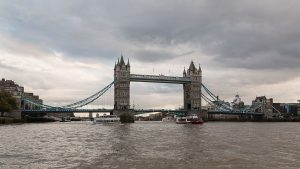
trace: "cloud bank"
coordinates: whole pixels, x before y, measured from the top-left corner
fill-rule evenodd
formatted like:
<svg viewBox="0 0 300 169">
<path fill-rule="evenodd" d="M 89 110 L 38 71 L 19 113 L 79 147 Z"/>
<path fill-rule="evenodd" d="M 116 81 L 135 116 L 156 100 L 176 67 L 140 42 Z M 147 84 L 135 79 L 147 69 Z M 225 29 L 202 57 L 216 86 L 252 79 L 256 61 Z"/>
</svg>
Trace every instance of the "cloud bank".
<svg viewBox="0 0 300 169">
<path fill-rule="evenodd" d="M 298 17 L 300 13 L 300 2 L 296 0 L 279 1 L 263 0 L 232 0 L 218 1 L 202 0 L 196 1 L 192 0 L 184 1 L 179 0 L 165 1 L 136 1 L 132 0 L 120 1 L 73 0 L 69 2 L 56 0 L 52 1 L 0 1 L 0 67 L 1 77 L 14 80 L 28 90 L 38 94 L 48 103 L 57 105 L 79 100 L 99 90 L 113 80 L 113 67 L 114 63 L 121 53 L 131 61 L 131 73 L 144 74 L 161 74 L 181 76 L 184 67 L 188 66 L 191 60 L 201 64 L 203 72 L 203 82 L 220 97 L 231 101 L 237 92 L 249 104 L 255 96 L 264 95 L 274 98 L 274 102 L 294 102 L 299 98 L 300 92 L 297 87 L 300 83 L 300 35 Z M 131 101 L 142 107 L 165 107 L 176 108 L 183 102 L 181 86 L 163 84 L 159 85 L 149 84 L 143 85 L 132 83 Z M 144 99 L 148 97 L 157 99 Z"/>
</svg>

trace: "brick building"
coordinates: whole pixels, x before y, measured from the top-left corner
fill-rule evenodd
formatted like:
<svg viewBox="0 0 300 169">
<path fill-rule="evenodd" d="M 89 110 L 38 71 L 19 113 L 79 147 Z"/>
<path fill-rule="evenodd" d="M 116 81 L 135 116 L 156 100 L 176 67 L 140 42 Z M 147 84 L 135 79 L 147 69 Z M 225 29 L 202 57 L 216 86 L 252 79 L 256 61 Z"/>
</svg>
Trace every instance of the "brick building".
<svg viewBox="0 0 300 169">
<path fill-rule="evenodd" d="M 36 105 L 26 101 L 22 100 L 22 97 L 24 97 L 31 101 L 36 103 L 41 104 L 43 103 L 43 100 L 39 99 L 39 96 L 35 95 L 32 93 L 28 93 L 24 92 L 24 87 L 20 86 L 13 81 L 11 80 L 5 80 L 3 77 L 2 80 L 0 82 L 0 90 L 3 90 L 8 92 L 12 94 L 15 99 L 16 97 L 17 107 L 18 105 L 18 110 L 16 110 L 10 113 L 5 113 L 4 116 L 8 116 L 13 117 L 17 119 L 21 119 L 21 110 L 25 109 L 28 110 L 34 109 L 38 109 L 40 108 Z"/>
</svg>

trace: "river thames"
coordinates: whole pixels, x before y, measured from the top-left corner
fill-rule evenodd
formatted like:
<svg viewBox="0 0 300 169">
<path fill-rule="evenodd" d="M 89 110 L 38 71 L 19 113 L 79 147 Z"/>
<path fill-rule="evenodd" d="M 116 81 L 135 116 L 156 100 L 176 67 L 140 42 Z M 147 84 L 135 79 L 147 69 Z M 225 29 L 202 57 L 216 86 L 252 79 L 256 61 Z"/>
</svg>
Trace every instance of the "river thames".
<svg viewBox="0 0 300 169">
<path fill-rule="evenodd" d="M 10 125 L 0 126 L 0 169 L 35 169 L 58 168 L 87 168 L 91 169 L 98 168 L 130 168 L 134 169 L 163 168 L 176 168 L 180 169 L 187 168 L 195 169 L 202 168 L 234 168 L 238 169 L 245 168 L 282 168 L 286 169 L 291 168 L 300 168 L 300 123 L 271 123 L 237 122 L 209 122 L 202 125 L 180 125 L 171 123 L 157 122 L 137 122 L 133 124 L 104 126 L 102 125 L 96 125 L 86 122 L 72 122 L 68 123 L 49 123 Z"/>
</svg>

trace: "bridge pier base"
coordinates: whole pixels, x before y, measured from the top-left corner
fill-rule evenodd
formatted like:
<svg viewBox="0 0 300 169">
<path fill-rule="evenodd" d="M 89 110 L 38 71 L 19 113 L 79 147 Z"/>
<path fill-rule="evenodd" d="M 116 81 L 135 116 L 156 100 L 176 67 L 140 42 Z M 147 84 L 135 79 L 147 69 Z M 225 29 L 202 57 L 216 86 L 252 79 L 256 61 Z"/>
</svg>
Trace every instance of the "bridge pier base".
<svg viewBox="0 0 300 169">
<path fill-rule="evenodd" d="M 116 115 L 120 117 L 120 121 L 123 123 L 132 123 L 134 122 L 134 118 L 135 112 L 132 110 L 113 110 L 113 115 Z"/>
<path fill-rule="evenodd" d="M 194 110 L 190 111 L 188 111 L 186 115 L 190 116 L 188 115 L 194 115 L 195 114 L 200 118 L 204 119 L 208 119 L 208 115 L 207 112 L 199 110 L 194 111 L 196 110 L 192 111 Z"/>
</svg>

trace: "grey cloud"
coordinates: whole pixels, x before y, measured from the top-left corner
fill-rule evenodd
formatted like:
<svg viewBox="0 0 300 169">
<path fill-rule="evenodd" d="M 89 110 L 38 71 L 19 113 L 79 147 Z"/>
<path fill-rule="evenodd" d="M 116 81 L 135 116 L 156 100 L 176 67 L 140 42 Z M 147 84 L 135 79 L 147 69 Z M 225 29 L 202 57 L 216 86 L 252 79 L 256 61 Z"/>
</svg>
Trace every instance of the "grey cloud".
<svg viewBox="0 0 300 169">
<path fill-rule="evenodd" d="M 126 37 L 140 43 L 156 44 L 176 46 L 178 44 L 186 43 L 197 48 L 201 48 L 203 52 L 213 57 L 214 61 L 226 66 L 237 67 L 241 67 L 249 69 L 260 69 L 297 68 L 300 62 L 300 55 L 298 47 L 300 34 L 299 30 L 297 29 L 300 25 L 297 18 L 299 14 L 299 1 L 293 1 L 282 2 L 266 1 L 259 2 L 247 1 L 200 1 L 188 3 L 177 1 L 170 4 L 159 3 L 159 5 L 152 4 L 142 11 L 137 10 L 126 15 L 132 19 L 120 25 L 120 29 Z"/>
<path fill-rule="evenodd" d="M 164 51 L 150 50 L 140 50 L 136 52 L 135 51 L 134 55 L 138 61 L 139 60 L 145 62 L 159 62 L 175 58 L 177 57 L 172 54 Z"/>
<path fill-rule="evenodd" d="M 300 14 L 300 1 L 296 0 L 279 1 L 259 0 L 230 0 L 220 1 L 202 0 L 196 1 L 192 0 L 142 1 L 127 0 L 111 1 L 85 1 L 81 0 L 67 1 L 56 0 L 52 1 L 23 1 L 12 0 L 8 1 L 0 1 L 0 34 L 18 39 L 19 44 L 26 43 L 50 53 L 57 51 L 74 60 L 81 60 L 90 59 L 90 62 L 106 62 L 112 65 L 116 58 L 123 51 L 124 56 L 132 56 L 143 65 L 156 63 L 165 64 L 172 58 L 174 62 L 188 58 L 184 55 L 191 55 L 201 53 L 210 60 L 200 64 L 207 64 L 207 69 L 203 68 L 204 76 L 208 84 L 216 84 L 217 92 L 222 93 L 220 84 L 227 88 L 230 92 L 239 87 L 269 84 L 278 84 L 299 77 L 300 67 L 300 35 L 298 18 Z M 180 87 L 151 85 L 139 87 L 140 92 L 157 93 L 164 92 L 168 93 L 181 91 Z M 237 70 L 236 74 L 207 77 L 206 71 L 214 72 L 213 68 L 219 70 L 215 72 L 220 74 L 221 70 Z M 187 51 L 176 51 L 180 45 L 188 46 Z M 7 44 L 0 46 L 6 46 L 12 50 L 18 49 Z M 33 87 L 43 86 L 48 89 L 45 85 L 36 83 Z M 20 53 L 27 51 L 23 49 Z M 246 72 L 239 72 L 241 69 Z M 183 64 L 188 64 L 190 60 Z M 54 80 L 56 75 L 52 75 Z M 182 71 L 182 67 L 178 71 Z"/>
<path fill-rule="evenodd" d="M 9 71 L 19 71 L 21 70 L 16 67 L 9 65 L 8 65 L 2 62 L 4 61 L 0 60 L 0 69 L 5 69 Z"/>
<path fill-rule="evenodd" d="M 80 58 L 89 57 L 96 59 L 108 59 L 118 56 L 122 50 L 131 50 L 132 45 L 142 48 L 148 45 L 158 45 L 162 47 L 174 47 L 181 44 L 187 44 L 196 50 L 200 49 L 222 66 L 241 67 L 249 69 L 262 69 L 287 68 L 294 69 L 298 68 L 300 53 L 298 47 L 300 36 L 298 29 L 300 25 L 298 21 L 300 1 L 292 0 L 283 2 L 279 1 L 239 1 L 235 0 L 219 1 L 202 0 L 198 1 L 174 1 L 152 2 L 127 0 L 129 1 L 92 1 L 87 2 L 78 0 L 73 2 L 49 1 L 45 2 L 29 1 L 18 3 L 11 1 L 0 4 L 3 27 L 11 28 L 1 32 L 12 35 L 35 44 L 46 50 L 50 48 L 63 52 L 68 56 Z M 156 62 L 178 57 L 169 52 L 141 49 L 131 51 L 138 60 L 148 62 L 151 58 Z"/>
<path fill-rule="evenodd" d="M 12 36 L 17 37 L 25 42 L 28 42 L 34 44 L 44 50 L 50 52 L 54 49 L 63 53 L 67 56 L 75 57 L 79 59 L 81 58 L 88 57 L 96 58 L 100 56 L 102 59 L 106 59 L 116 55 L 120 51 L 112 51 L 113 46 L 106 44 L 110 38 L 110 32 L 112 29 L 107 21 L 95 16 L 100 14 L 101 10 L 97 11 L 94 5 L 89 6 L 84 2 L 77 1 L 70 4 L 68 3 L 61 3 L 58 1 L 37 2 L 17 3 L 11 1 L 6 3 L 0 4 L 0 8 L 1 20 L 6 21 L 2 23 L 3 27 L 7 27 L 10 29 L 0 30 L 5 34 Z M 97 3 L 96 6 L 100 5 L 102 3 Z M 86 13 L 82 12 L 86 10 Z"/>
</svg>

